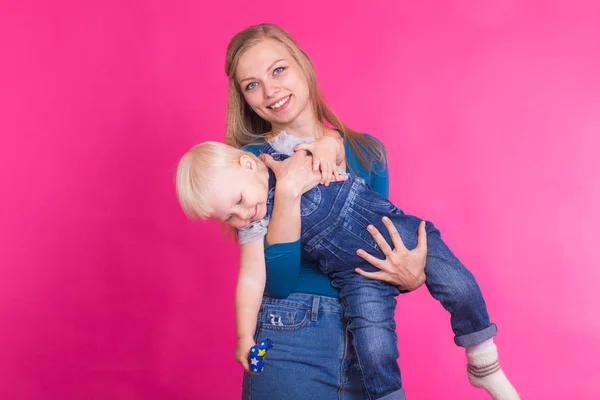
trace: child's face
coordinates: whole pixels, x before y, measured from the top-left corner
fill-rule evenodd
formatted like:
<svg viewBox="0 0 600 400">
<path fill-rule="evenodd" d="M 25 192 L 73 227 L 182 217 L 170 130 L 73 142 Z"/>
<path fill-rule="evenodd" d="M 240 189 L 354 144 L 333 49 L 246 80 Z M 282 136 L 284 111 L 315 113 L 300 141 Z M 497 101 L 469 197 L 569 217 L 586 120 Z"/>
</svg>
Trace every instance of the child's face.
<svg viewBox="0 0 600 400">
<path fill-rule="evenodd" d="M 266 216 L 266 205 L 268 194 L 268 172 L 264 169 L 259 169 L 255 160 L 245 155 L 240 158 L 239 164 L 218 173 L 217 183 L 212 189 L 214 194 L 211 203 L 213 211 L 210 217 L 227 223 L 236 228 L 242 228 L 254 221 L 262 219 Z"/>
</svg>

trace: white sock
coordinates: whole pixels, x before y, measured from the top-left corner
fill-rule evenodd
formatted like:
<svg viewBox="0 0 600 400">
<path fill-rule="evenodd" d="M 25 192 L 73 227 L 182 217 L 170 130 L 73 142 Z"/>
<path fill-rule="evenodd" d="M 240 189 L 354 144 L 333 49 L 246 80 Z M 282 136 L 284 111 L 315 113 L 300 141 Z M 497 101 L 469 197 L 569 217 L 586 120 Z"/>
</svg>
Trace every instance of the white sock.
<svg viewBox="0 0 600 400">
<path fill-rule="evenodd" d="M 520 398 L 518 394 L 500 367 L 498 360 L 498 354 L 497 349 L 491 338 L 477 345 L 467 347 L 466 352 L 468 363 L 467 370 L 470 383 L 474 386 L 485 389 L 494 400 L 519 400 Z"/>
<path fill-rule="evenodd" d="M 466 350 L 467 354 L 487 352 L 492 350 L 495 349 L 495 345 L 492 338 L 488 339 L 483 342 L 475 345 L 469 346 L 466 347 Z"/>
</svg>

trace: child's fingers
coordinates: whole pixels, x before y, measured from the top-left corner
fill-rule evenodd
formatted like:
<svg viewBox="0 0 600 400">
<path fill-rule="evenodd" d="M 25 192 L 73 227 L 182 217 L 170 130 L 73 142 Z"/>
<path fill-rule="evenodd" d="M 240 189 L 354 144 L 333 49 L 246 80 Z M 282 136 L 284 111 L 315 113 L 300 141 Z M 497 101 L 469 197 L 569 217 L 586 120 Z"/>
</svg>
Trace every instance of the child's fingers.
<svg viewBox="0 0 600 400">
<path fill-rule="evenodd" d="M 336 182 L 339 182 L 347 180 L 349 178 L 347 174 L 338 174 L 335 179 Z"/>
<path fill-rule="evenodd" d="M 257 373 L 256 373 L 251 370 L 249 361 L 246 359 L 239 361 L 246 372 L 252 375 L 257 375 Z"/>
<path fill-rule="evenodd" d="M 334 162 L 333 164 L 329 164 L 328 173 L 328 184 L 335 181 L 335 176 L 336 166 Z"/>
<path fill-rule="evenodd" d="M 340 174 L 338 169 L 337 166 L 334 166 L 332 173 L 333 173 L 333 181 L 337 182 L 339 179 Z"/>
<path fill-rule="evenodd" d="M 331 180 L 332 174 L 331 168 L 330 164 L 326 163 L 322 163 L 321 165 L 322 177 L 322 183 L 326 186 L 328 186 Z"/>
<path fill-rule="evenodd" d="M 311 151 L 313 147 L 314 146 L 310 143 L 304 143 L 297 145 L 294 147 L 294 151 L 304 150 L 307 151 Z"/>
<path fill-rule="evenodd" d="M 320 159 L 313 157 L 313 172 L 318 173 L 321 167 L 321 163 Z"/>
</svg>

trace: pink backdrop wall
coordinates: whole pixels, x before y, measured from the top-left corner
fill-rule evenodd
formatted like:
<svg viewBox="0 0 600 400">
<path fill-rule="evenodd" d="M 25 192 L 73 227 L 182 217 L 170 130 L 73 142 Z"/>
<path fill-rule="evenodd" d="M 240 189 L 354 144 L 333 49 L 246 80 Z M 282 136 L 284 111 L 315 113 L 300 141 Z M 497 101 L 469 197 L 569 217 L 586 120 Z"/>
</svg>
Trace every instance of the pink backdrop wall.
<svg viewBox="0 0 600 400">
<path fill-rule="evenodd" d="M 600 355 L 599 280 L 600 166 L 597 160 L 600 141 L 600 7 L 596 1 L 436 1 L 342 2 L 335 6 L 322 1 L 284 2 L 234 0 L 206 5 L 193 0 L 138 2 L 128 0 L 48 2 L 38 0 L 3 3 L 0 9 L 0 186 L 0 399 L 239 399 L 242 372 L 233 359 L 235 334 L 233 308 L 237 247 L 221 238 L 216 224 L 188 222 L 179 210 L 173 188 L 174 167 L 180 154 L 198 141 L 222 138 L 226 95 L 223 53 L 234 32 L 252 23 L 275 21 L 290 30 L 313 58 L 322 87 L 336 110 L 352 126 L 380 137 L 390 152 L 391 197 L 407 211 L 435 221 L 449 243 L 478 277 L 499 332 L 502 365 L 525 399 L 599 399 Z M 486 399 L 466 381 L 462 350 L 454 347 L 446 313 L 424 290 L 400 297 L 397 315 L 404 383 L 411 399 Z"/>
</svg>

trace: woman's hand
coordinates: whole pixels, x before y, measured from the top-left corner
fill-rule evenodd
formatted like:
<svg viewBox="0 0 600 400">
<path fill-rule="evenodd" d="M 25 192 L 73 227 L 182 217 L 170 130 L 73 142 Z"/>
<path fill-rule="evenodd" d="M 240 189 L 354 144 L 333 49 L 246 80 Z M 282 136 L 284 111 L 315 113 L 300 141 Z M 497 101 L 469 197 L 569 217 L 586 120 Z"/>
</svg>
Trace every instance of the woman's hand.
<svg viewBox="0 0 600 400">
<path fill-rule="evenodd" d="M 270 155 L 264 154 L 261 157 L 262 161 L 274 172 L 277 182 L 278 196 L 282 193 L 297 200 L 303 194 L 316 186 L 321 180 L 321 174 L 317 171 L 313 171 L 313 161 L 312 156 L 308 155 L 306 151 L 301 150 L 295 152 L 292 156 L 283 161 L 275 161 Z"/>
<path fill-rule="evenodd" d="M 347 179 L 342 177 L 346 175 L 340 175 L 337 166 L 340 161 L 340 154 L 343 161 L 343 141 L 342 137 L 336 138 L 329 136 L 325 136 L 313 142 L 300 144 L 296 147 L 295 151 L 305 150 L 311 153 L 313 162 L 313 171 L 317 172 L 321 171 L 321 179 L 320 183 L 328 186 L 331 181 L 335 182 Z"/>
<path fill-rule="evenodd" d="M 383 222 L 389 232 L 394 248 L 392 249 L 389 244 L 375 227 L 371 225 L 367 228 L 380 249 L 386 257 L 383 261 L 367 253 L 363 249 L 356 250 L 358 255 L 379 270 L 375 272 L 368 272 L 358 268 L 355 269 L 356 272 L 365 277 L 387 282 L 397 286 L 402 290 L 414 290 L 421 286 L 425 281 L 425 265 L 427 253 L 427 239 L 425 229 L 425 221 L 422 221 L 418 230 L 418 243 L 415 249 L 409 251 L 405 246 L 397 230 L 389 218 L 384 217 Z"/>
</svg>

